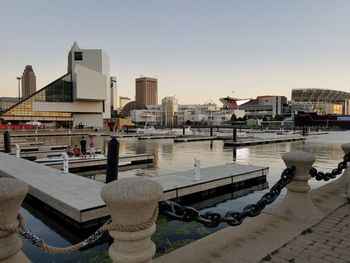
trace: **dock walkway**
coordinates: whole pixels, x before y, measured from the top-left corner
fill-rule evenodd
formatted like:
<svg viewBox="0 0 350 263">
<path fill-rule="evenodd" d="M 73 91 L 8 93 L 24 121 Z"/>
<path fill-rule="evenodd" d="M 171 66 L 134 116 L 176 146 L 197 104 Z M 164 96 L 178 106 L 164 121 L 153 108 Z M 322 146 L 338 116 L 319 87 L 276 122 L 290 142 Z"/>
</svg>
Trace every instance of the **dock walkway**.
<svg viewBox="0 0 350 263">
<path fill-rule="evenodd" d="M 284 142 L 301 140 L 305 140 L 306 138 L 302 136 L 280 136 L 282 137 L 272 138 L 257 138 L 251 139 L 253 138 L 247 139 L 243 139 L 236 141 L 232 141 L 230 140 L 224 141 L 224 146 L 231 146 L 235 147 L 251 145 L 263 144 L 274 143 Z"/>
<path fill-rule="evenodd" d="M 64 174 L 58 170 L 23 159 L 19 159 L 4 153 L 0 153 L 0 176 L 17 178 L 23 181 L 29 185 L 29 194 L 60 213 L 66 216 L 68 221 L 74 220 L 76 225 L 87 225 L 108 215 L 108 211 L 100 195 L 101 188 L 106 184 L 92 180 L 73 174 Z M 265 176 L 268 169 L 264 167 L 248 166 L 234 164 L 201 169 L 201 181 L 193 181 L 193 171 L 192 171 L 150 178 L 159 182 L 164 188 L 164 198 L 169 198 L 181 196 L 217 187 L 234 182 L 242 181 L 250 179 L 254 177 Z"/>
</svg>

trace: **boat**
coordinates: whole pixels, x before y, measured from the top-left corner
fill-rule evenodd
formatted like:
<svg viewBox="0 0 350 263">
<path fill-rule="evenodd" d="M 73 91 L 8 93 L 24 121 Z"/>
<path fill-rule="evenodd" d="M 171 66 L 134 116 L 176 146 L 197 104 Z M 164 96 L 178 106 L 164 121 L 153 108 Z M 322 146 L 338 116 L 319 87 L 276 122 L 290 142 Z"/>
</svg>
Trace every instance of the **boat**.
<svg viewBox="0 0 350 263">
<path fill-rule="evenodd" d="M 350 130 L 350 115 L 319 115 L 315 112 L 298 112 L 295 116 L 294 118 L 295 126 L 316 126 L 337 127 L 343 129 Z"/>
</svg>

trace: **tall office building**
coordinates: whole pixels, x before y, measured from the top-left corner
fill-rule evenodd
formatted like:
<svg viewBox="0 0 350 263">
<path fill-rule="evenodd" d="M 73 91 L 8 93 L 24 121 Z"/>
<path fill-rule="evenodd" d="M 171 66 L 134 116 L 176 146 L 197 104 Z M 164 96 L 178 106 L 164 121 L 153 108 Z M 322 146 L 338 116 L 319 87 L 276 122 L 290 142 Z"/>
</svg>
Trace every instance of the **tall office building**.
<svg viewBox="0 0 350 263">
<path fill-rule="evenodd" d="M 28 97 L 32 94 L 36 92 L 36 77 L 34 73 L 33 69 L 31 65 L 27 65 L 24 70 L 22 77 L 22 98 L 24 98 Z"/>
<path fill-rule="evenodd" d="M 136 79 L 135 88 L 136 86 L 136 109 L 145 109 L 147 104 L 148 105 L 158 105 L 157 79 L 156 78 L 142 77 Z"/>
</svg>

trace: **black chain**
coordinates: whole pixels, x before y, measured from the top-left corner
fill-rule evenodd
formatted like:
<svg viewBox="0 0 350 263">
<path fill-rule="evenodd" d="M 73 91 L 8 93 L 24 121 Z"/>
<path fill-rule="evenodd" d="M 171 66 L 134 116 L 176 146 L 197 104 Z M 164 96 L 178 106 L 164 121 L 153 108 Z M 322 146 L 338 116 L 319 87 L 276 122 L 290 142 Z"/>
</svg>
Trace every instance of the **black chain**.
<svg viewBox="0 0 350 263">
<path fill-rule="evenodd" d="M 343 169 L 346 169 L 347 167 L 347 162 L 349 162 L 350 160 L 350 153 L 344 154 L 343 161 L 338 164 L 337 168 L 334 169 L 330 172 L 326 172 L 326 173 L 318 171 L 317 170 L 316 168 L 312 167 L 311 167 L 309 172 L 312 178 L 314 178 L 318 181 L 324 180 L 325 181 L 329 181 L 327 180 L 336 178 L 336 176 L 341 174 Z"/>
<path fill-rule="evenodd" d="M 160 213 L 164 214 L 170 218 L 187 222 L 193 222 L 193 221 L 201 223 L 207 227 L 215 227 L 219 225 L 224 222 L 231 226 L 236 226 L 242 223 L 244 218 L 249 217 L 254 217 L 260 214 L 265 207 L 273 202 L 280 194 L 282 189 L 292 181 L 294 174 L 295 168 L 293 165 L 291 168 L 287 168 L 282 172 L 281 177 L 271 189 L 268 193 L 264 194 L 261 198 L 257 203 L 245 206 L 242 212 L 229 211 L 222 217 L 220 213 L 208 211 L 204 214 L 200 214 L 199 211 L 194 208 L 187 206 L 182 206 L 175 202 L 168 200 L 164 200 L 159 202 Z"/>
</svg>

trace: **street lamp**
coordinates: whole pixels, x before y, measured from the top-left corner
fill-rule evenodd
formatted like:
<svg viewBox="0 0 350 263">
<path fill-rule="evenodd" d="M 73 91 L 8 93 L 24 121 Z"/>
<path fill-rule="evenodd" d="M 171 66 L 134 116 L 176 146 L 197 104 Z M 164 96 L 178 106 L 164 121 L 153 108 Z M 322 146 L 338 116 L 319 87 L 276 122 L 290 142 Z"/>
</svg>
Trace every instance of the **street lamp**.
<svg viewBox="0 0 350 263">
<path fill-rule="evenodd" d="M 20 83 L 21 77 L 17 77 L 18 83 L 18 99 L 20 103 Z"/>
</svg>

